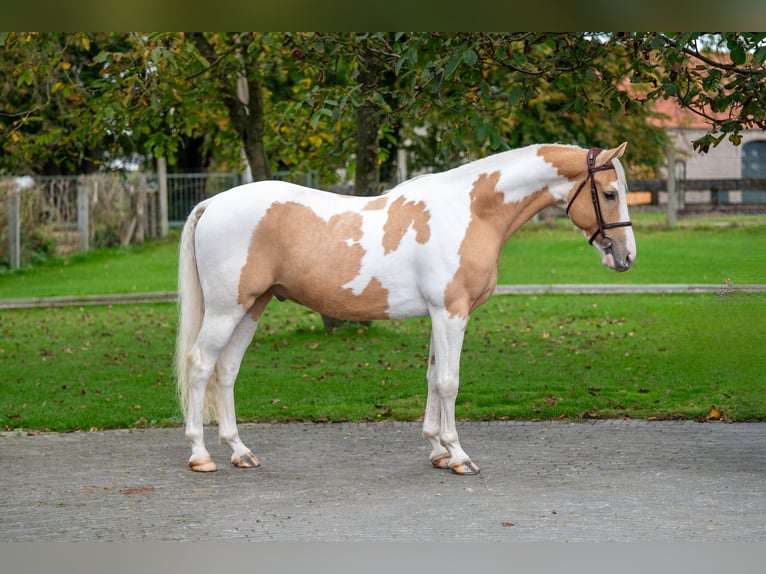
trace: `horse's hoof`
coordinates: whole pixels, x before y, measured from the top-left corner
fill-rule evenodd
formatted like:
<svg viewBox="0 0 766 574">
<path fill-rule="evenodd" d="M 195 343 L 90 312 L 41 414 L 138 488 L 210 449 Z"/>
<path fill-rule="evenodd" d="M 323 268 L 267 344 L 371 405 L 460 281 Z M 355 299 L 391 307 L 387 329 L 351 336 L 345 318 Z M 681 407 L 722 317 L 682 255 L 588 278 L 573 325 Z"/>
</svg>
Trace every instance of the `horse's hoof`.
<svg viewBox="0 0 766 574">
<path fill-rule="evenodd" d="M 250 451 L 244 455 L 238 458 L 232 459 L 232 464 L 239 468 L 256 468 L 261 465 L 260 461 Z"/>
<path fill-rule="evenodd" d="M 448 469 L 449 465 L 450 455 L 448 454 L 444 454 L 430 460 L 432 464 L 435 468 L 442 469 Z"/>
<path fill-rule="evenodd" d="M 189 466 L 193 471 L 198 472 L 212 472 L 217 470 L 216 465 L 210 456 L 206 457 L 206 458 L 198 460 L 189 460 Z"/>
<path fill-rule="evenodd" d="M 461 463 L 459 463 L 451 467 L 451 471 L 456 474 L 461 475 L 474 475 L 479 474 L 480 471 L 478 466 L 470 460 L 468 460 Z"/>
</svg>

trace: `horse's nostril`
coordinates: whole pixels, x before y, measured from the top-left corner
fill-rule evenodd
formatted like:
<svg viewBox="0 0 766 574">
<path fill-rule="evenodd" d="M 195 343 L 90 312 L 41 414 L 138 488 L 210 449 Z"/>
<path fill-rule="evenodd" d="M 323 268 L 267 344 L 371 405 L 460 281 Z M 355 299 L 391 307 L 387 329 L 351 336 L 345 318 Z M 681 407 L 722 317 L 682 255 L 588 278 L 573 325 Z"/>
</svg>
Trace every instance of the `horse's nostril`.
<svg viewBox="0 0 766 574">
<path fill-rule="evenodd" d="M 631 266 L 633 262 L 633 257 L 631 253 L 629 252 L 627 252 L 625 259 L 627 266 Z"/>
</svg>

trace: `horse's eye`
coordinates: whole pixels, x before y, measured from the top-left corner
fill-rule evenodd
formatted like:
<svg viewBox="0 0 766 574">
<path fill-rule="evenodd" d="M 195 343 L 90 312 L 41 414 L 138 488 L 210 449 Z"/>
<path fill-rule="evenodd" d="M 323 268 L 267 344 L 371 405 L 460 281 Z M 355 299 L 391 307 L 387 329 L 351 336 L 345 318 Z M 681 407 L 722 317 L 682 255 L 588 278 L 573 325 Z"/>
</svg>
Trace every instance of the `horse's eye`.
<svg viewBox="0 0 766 574">
<path fill-rule="evenodd" d="M 617 193 L 613 191 L 604 191 L 604 196 L 606 200 L 613 201 L 617 198 Z"/>
</svg>

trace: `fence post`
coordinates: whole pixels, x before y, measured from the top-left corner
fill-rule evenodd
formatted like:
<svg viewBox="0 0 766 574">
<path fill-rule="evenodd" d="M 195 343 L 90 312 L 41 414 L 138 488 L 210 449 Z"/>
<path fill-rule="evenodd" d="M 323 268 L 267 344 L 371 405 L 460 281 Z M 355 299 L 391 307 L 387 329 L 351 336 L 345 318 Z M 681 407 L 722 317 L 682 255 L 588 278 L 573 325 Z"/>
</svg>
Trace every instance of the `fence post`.
<svg viewBox="0 0 766 574">
<path fill-rule="evenodd" d="M 135 242 L 139 244 L 143 244 L 145 240 L 145 225 L 146 205 L 147 195 L 145 186 L 138 181 L 136 186 L 135 209 L 136 226 L 134 234 Z"/>
<path fill-rule="evenodd" d="M 88 187 L 82 182 L 78 180 L 77 187 L 77 219 L 79 238 L 79 247 L 81 252 L 87 252 L 89 249 L 89 237 L 90 233 L 89 226 L 89 198 Z"/>
<path fill-rule="evenodd" d="M 401 147 L 397 148 L 396 163 L 396 174 L 397 184 L 406 181 L 408 177 L 408 153 L 407 148 Z"/>
<path fill-rule="evenodd" d="M 668 194 L 667 211 L 667 224 L 670 229 L 674 229 L 676 227 L 679 204 L 677 175 L 675 165 L 675 149 L 674 144 L 671 140 L 667 147 L 667 190 Z"/>
<path fill-rule="evenodd" d="M 9 193 L 8 200 L 8 207 L 9 211 L 8 215 L 9 229 L 9 259 L 11 269 L 18 269 L 20 266 L 20 229 L 21 225 L 20 216 L 20 198 L 18 189 L 14 189 Z"/>
<path fill-rule="evenodd" d="M 163 155 L 162 157 L 157 158 L 157 171 L 159 183 L 159 207 L 160 229 L 160 237 L 167 237 L 169 232 L 168 209 L 168 195 L 167 172 L 167 166 L 166 159 Z"/>
</svg>

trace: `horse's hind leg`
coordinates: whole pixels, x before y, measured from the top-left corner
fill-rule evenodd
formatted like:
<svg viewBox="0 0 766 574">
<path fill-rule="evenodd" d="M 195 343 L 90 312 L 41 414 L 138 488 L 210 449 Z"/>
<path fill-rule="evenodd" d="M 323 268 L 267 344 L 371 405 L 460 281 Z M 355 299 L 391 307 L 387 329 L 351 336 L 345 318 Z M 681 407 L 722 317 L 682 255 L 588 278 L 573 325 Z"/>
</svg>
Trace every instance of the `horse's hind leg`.
<svg viewBox="0 0 766 574">
<path fill-rule="evenodd" d="M 242 315 L 215 314 L 207 310 L 199 334 L 189 356 L 190 368 L 185 435 L 192 452 L 188 464 L 194 471 L 209 472 L 217 469 L 204 444 L 205 395 L 220 355 L 228 343 Z"/>
<path fill-rule="evenodd" d="M 437 380 L 437 374 L 435 366 L 436 361 L 435 354 L 435 347 L 432 333 L 427 374 L 428 390 L 426 407 L 423 425 L 423 436 L 431 446 L 432 449 L 429 458 L 434 467 L 441 468 L 447 468 L 451 456 L 440 440 L 441 410 L 441 406 Z"/>
<path fill-rule="evenodd" d="M 233 333 L 229 342 L 220 355 L 216 367 L 216 371 L 218 386 L 217 408 L 219 425 L 219 437 L 221 442 L 227 444 L 233 451 L 231 460 L 234 465 L 241 468 L 254 468 L 260 466 L 260 462 L 250 450 L 240 439 L 237 428 L 233 390 L 243 357 L 255 333 L 258 323 L 251 315 L 247 313 L 242 319 Z"/>
</svg>

